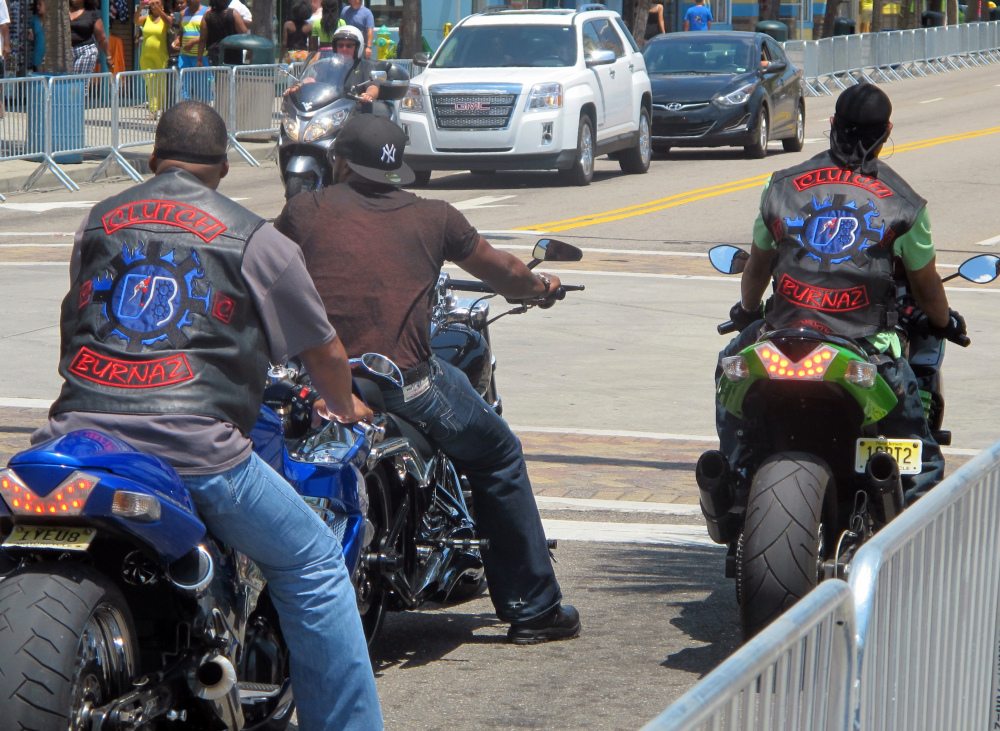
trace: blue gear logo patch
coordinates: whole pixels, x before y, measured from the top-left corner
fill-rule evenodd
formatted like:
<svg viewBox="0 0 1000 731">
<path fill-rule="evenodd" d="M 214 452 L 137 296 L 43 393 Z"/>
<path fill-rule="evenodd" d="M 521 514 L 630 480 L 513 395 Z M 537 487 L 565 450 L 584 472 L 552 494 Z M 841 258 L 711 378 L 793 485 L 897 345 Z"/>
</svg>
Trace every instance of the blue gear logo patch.
<svg viewBox="0 0 1000 731">
<path fill-rule="evenodd" d="M 151 350 L 167 348 L 181 349 L 187 346 L 189 338 L 184 331 L 193 324 L 192 315 L 208 313 L 212 287 L 204 284 L 204 292 L 199 291 L 204 273 L 196 251 L 192 249 L 188 257 L 177 263 L 174 249 L 162 254 L 162 241 L 139 242 L 134 251 L 123 245 L 122 252 L 108 264 L 108 274 L 93 280 L 93 292 L 91 303 L 100 305 L 105 322 L 98 330 L 97 335 L 102 342 L 114 336 L 126 342 L 126 352 L 140 352 L 144 347 Z"/>
<path fill-rule="evenodd" d="M 819 201 L 814 197 L 800 212 L 799 218 L 784 218 L 789 235 L 804 247 L 806 256 L 836 264 L 853 258 L 881 240 L 885 230 L 885 222 L 875 222 L 880 213 L 871 201 L 860 204 L 841 195 Z"/>
</svg>

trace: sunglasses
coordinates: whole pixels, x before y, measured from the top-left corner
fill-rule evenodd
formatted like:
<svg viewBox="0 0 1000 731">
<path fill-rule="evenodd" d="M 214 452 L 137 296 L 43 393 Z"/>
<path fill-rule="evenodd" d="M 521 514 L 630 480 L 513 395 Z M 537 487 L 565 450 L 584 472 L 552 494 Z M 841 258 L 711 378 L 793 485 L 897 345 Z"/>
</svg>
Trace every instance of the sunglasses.
<svg viewBox="0 0 1000 731">
<path fill-rule="evenodd" d="M 358 44 L 354 42 L 350 41 L 341 41 L 336 43 L 336 48 L 356 48 Z"/>
</svg>

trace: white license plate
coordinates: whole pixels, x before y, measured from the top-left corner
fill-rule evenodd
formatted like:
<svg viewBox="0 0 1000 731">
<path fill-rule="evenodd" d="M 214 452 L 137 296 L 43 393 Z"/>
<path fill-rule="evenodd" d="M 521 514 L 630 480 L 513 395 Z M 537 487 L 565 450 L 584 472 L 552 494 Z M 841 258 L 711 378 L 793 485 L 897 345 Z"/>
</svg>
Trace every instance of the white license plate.
<svg viewBox="0 0 1000 731">
<path fill-rule="evenodd" d="M 97 533 L 96 529 L 92 528 L 15 525 L 11 533 L 3 542 L 3 547 L 38 548 L 53 549 L 71 551 L 86 551 Z"/>
<path fill-rule="evenodd" d="M 922 444 L 921 440 L 891 439 L 868 439 L 862 438 L 857 440 L 856 463 L 856 471 L 861 474 L 865 471 L 868 461 L 876 452 L 886 452 L 896 459 L 901 474 L 920 474 L 922 467 Z"/>
</svg>

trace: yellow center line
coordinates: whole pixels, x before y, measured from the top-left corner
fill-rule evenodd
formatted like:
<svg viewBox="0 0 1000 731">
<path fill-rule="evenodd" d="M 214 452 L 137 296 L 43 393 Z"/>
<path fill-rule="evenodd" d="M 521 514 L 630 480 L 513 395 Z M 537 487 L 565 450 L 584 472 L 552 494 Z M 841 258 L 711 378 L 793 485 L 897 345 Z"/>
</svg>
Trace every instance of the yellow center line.
<svg viewBox="0 0 1000 731">
<path fill-rule="evenodd" d="M 512 230 L 537 230 L 555 233 L 581 227 L 610 222 L 647 214 L 709 198 L 762 185 L 772 174 L 763 175 L 690 191 L 632 206 L 546 223 L 522 227 Z M 897 146 L 889 154 L 895 154 L 1000 133 L 1000 126 L 975 131 L 917 141 Z"/>
</svg>

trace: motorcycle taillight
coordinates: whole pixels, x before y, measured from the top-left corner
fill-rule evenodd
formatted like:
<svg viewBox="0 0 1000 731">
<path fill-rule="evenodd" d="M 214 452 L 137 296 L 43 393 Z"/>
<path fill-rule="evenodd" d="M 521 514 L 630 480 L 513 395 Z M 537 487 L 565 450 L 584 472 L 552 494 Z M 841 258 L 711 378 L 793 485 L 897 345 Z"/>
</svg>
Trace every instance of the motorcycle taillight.
<svg viewBox="0 0 1000 731">
<path fill-rule="evenodd" d="M 75 471 L 56 488 L 43 497 L 39 496 L 11 469 L 0 470 L 0 496 L 14 515 L 26 516 L 79 516 L 99 479 L 81 471 Z"/>
<path fill-rule="evenodd" d="M 765 342 L 757 344 L 754 349 L 771 379 L 804 380 L 822 380 L 830 364 L 837 355 L 837 351 L 830 346 L 822 345 L 812 350 L 807 356 L 795 362 L 772 343 Z"/>
</svg>

